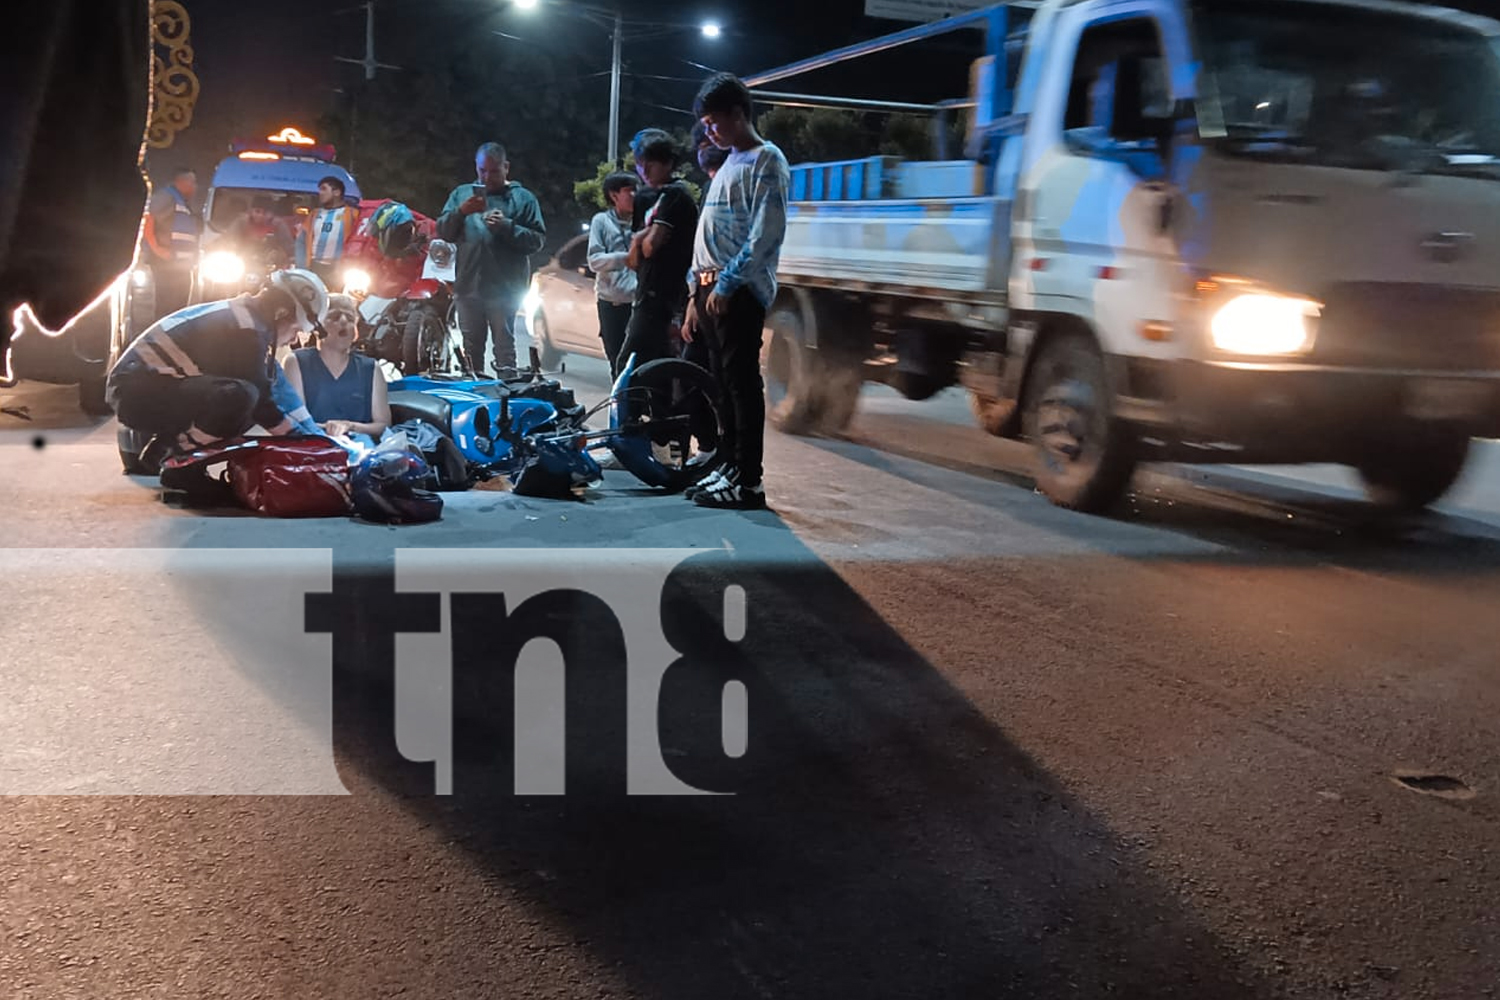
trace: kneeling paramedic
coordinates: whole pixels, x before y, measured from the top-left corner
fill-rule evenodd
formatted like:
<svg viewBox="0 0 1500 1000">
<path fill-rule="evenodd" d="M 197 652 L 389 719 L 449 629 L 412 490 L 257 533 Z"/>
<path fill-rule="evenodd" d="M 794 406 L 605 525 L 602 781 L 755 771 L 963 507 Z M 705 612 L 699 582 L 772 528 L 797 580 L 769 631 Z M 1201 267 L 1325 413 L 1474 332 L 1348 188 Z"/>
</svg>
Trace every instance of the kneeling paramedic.
<svg viewBox="0 0 1500 1000">
<path fill-rule="evenodd" d="M 297 425 L 276 403 L 272 390 L 280 372 L 275 357 L 277 348 L 289 345 L 302 331 L 321 330 L 330 297 L 318 276 L 303 270 L 276 271 L 269 285 L 256 294 L 181 309 L 151 326 L 126 349 L 109 374 L 106 397 L 122 425 L 156 437 L 147 450 L 185 452 L 243 434 L 257 425 L 277 436 L 292 433 Z"/>
</svg>

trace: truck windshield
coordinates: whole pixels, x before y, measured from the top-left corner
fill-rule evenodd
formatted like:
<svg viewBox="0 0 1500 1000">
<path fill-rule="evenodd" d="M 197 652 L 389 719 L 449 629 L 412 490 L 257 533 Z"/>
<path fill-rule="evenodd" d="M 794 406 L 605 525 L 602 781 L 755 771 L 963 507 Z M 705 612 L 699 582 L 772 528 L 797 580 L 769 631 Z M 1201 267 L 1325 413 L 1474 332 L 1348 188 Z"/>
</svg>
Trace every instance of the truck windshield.
<svg viewBox="0 0 1500 1000">
<path fill-rule="evenodd" d="M 1349 6 L 1273 0 L 1199 0 L 1194 5 L 1195 34 L 1204 65 L 1198 122 L 1202 134 L 1229 153 L 1344 168 L 1466 174 L 1500 179 L 1500 48 L 1494 38 L 1436 19 Z"/>
</svg>

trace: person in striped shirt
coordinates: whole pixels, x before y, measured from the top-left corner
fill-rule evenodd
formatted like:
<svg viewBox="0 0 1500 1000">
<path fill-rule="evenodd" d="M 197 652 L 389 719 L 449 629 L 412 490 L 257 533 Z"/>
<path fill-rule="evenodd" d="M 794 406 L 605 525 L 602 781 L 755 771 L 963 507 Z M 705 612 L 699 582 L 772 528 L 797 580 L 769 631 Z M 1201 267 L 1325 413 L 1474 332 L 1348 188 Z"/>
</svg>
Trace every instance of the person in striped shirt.
<svg viewBox="0 0 1500 1000">
<path fill-rule="evenodd" d="M 358 211 L 346 203 L 344 182 L 339 178 L 331 175 L 320 180 L 318 188 L 319 198 L 318 208 L 307 218 L 297 244 L 297 266 L 314 272 L 329 287 L 338 287 L 336 274 L 350 237 L 354 235 L 358 225 Z"/>
<path fill-rule="evenodd" d="M 699 506 L 730 509 L 759 509 L 766 505 L 762 483 L 765 409 L 760 360 L 765 317 L 777 294 L 776 272 L 785 232 L 790 169 L 782 150 L 761 138 L 754 127 L 751 95 L 745 85 L 731 74 L 717 74 L 704 84 L 695 101 L 695 110 L 714 146 L 730 151 L 710 184 L 700 215 L 688 281 L 691 298 L 683 323 L 683 340 L 705 340 L 719 385 L 723 430 L 719 440 L 720 469 L 690 492 Z"/>
</svg>

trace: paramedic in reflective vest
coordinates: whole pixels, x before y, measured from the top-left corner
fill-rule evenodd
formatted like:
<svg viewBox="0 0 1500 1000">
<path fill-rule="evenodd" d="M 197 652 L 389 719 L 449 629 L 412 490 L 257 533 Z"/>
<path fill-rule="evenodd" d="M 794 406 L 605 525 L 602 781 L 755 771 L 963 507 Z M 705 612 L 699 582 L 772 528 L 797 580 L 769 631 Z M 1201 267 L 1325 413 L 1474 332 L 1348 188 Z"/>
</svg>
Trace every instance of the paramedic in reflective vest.
<svg viewBox="0 0 1500 1000">
<path fill-rule="evenodd" d="M 302 348 L 291 353 L 283 364 L 287 380 L 303 399 L 310 416 L 328 436 L 366 435 L 377 441 L 392 422 L 386 382 L 375 359 L 353 350 L 358 334 L 357 304 L 350 295 L 331 294 L 323 332 L 316 347 Z"/>
<path fill-rule="evenodd" d="M 144 232 L 147 252 L 142 259 L 149 261 L 154 281 L 155 313 L 157 317 L 166 316 L 186 306 L 190 300 L 194 270 L 198 264 L 202 221 L 191 205 L 196 193 L 196 173 L 186 166 L 174 170 L 172 183 L 156 192 L 151 198 Z"/>
<path fill-rule="evenodd" d="M 338 287 L 336 273 L 350 237 L 354 235 L 358 225 L 358 212 L 345 202 L 345 185 L 338 177 L 330 175 L 320 180 L 318 188 L 319 203 L 317 208 L 307 219 L 297 245 L 297 266 L 315 272 L 329 288 Z"/>
<path fill-rule="evenodd" d="M 106 397 L 122 425 L 166 442 L 165 453 L 187 451 L 240 435 L 257 425 L 276 436 L 293 432 L 294 423 L 273 400 L 273 384 L 279 370 L 274 357 L 277 348 L 290 344 L 301 331 L 318 328 L 327 310 L 328 296 L 318 277 L 304 270 L 278 271 L 270 284 L 255 295 L 191 306 L 153 324 L 126 349 L 109 374 Z"/>
</svg>

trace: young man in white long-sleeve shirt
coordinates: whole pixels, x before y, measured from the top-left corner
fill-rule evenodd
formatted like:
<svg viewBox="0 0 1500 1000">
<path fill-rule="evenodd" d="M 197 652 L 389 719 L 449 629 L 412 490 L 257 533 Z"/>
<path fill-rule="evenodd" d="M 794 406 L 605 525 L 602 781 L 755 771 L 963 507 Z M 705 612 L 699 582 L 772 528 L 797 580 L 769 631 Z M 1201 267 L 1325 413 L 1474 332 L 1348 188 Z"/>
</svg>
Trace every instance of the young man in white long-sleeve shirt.
<svg viewBox="0 0 1500 1000">
<path fill-rule="evenodd" d="M 603 190 L 609 208 L 596 214 L 591 221 L 587 261 L 589 268 L 595 275 L 595 287 L 601 339 L 613 378 L 618 373 L 619 357 L 636 296 L 638 280 L 636 272 L 628 266 L 634 205 L 638 181 L 634 174 L 617 171 L 604 179 Z"/>
<path fill-rule="evenodd" d="M 720 470 L 693 491 L 693 501 L 702 506 L 729 509 L 760 509 L 766 504 L 762 483 L 765 409 L 760 360 L 765 316 L 777 293 L 776 272 L 785 232 L 790 172 L 784 153 L 755 132 L 750 92 L 740 80 L 726 73 L 711 78 L 699 92 L 694 108 L 714 145 L 730 151 L 705 197 L 696 236 L 689 283 L 692 298 L 682 325 L 685 339 L 706 339 L 720 388 L 723 431 L 719 438 Z"/>
</svg>

